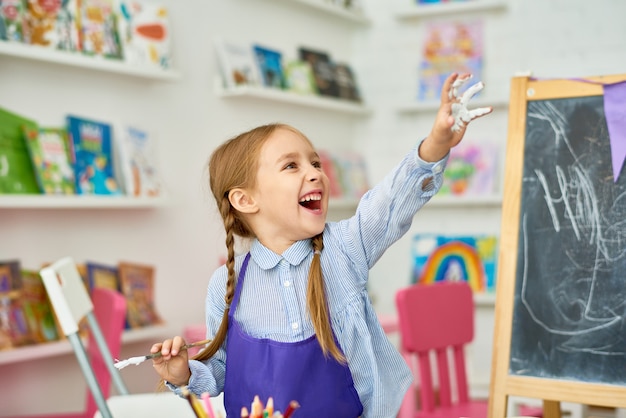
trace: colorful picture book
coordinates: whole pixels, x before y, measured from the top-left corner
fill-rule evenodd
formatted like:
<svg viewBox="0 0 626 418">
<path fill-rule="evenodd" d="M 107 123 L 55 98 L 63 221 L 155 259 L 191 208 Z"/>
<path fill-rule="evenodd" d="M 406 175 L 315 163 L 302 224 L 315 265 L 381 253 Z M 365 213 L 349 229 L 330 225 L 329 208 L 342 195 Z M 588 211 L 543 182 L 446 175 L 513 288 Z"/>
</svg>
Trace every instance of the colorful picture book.
<svg viewBox="0 0 626 418">
<path fill-rule="evenodd" d="M 285 71 L 286 85 L 288 90 L 298 94 L 311 95 L 318 94 L 312 69 L 309 62 L 298 60 L 289 60 L 285 66 Z"/>
<path fill-rule="evenodd" d="M 255 55 L 250 44 L 234 42 L 220 38 L 214 38 L 214 47 L 215 53 L 221 72 L 224 83 L 226 87 L 231 88 L 243 85 L 257 85 L 261 84 Z"/>
<path fill-rule="evenodd" d="M 122 290 L 121 289 L 117 266 L 88 261 L 85 264 L 87 279 L 90 292 L 97 288 L 103 288 L 118 291 Z"/>
<path fill-rule="evenodd" d="M 124 180 L 124 187 L 126 195 L 138 197 L 143 196 L 154 197 L 162 194 L 162 182 L 158 162 L 156 138 L 153 134 L 136 126 L 126 125 L 119 136 L 118 146 L 120 159 L 120 164 Z"/>
<path fill-rule="evenodd" d="M 130 328 L 138 328 L 158 324 L 162 321 L 156 310 L 154 299 L 154 291 L 155 271 L 154 266 L 128 262 L 120 262 L 118 265 L 118 272 L 120 280 L 122 292 L 126 298 L 127 302 L 127 321 Z"/>
<path fill-rule="evenodd" d="M 469 141 L 465 141 L 451 149 L 446 169 L 444 173 L 444 181 L 439 193 L 443 194 L 463 196 L 485 196 L 497 194 L 498 185 L 498 169 L 499 149 L 495 143 Z"/>
<path fill-rule="evenodd" d="M 497 237 L 492 235 L 473 235 L 461 236 L 430 234 L 425 233 L 414 236 L 412 243 L 413 270 L 412 283 L 427 284 L 446 280 L 459 281 L 465 281 L 469 283 L 473 291 L 477 293 L 494 292 L 496 283 L 497 245 Z"/>
<path fill-rule="evenodd" d="M 112 129 L 111 125 L 107 123 L 76 116 L 67 116 L 68 132 L 73 149 L 74 161 L 74 169 L 77 194 L 86 195 L 117 195 L 121 193 L 114 175 Z"/>
<path fill-rule="evenodd" d="M 76 51 L 80 50 L 79 41 L 79 30 L 78 21 L 79 10 L 78 8 L 79 0 L 59 0 L 55 1 L 43 0 L 24 0 L 23 27 L 23 42 L 26 43 L 56 49 L 70 51 Z"/>
<path fill-rule="evenodd" d="M 45 194 L 75 194 L 75 184 L 74 171 L 72 165 L 72 156 L 66 129 L 64 128 L 50 128 L 42 127 L 24 126 L 24 136 L 38 184 L 41 192 Z"/>
<path fill-rule="evenodd" d="M 170 28 L 168 9 L 161 4 L 139 1 L 119 1 L 119 32 L 125 61 L 136 65 L 150 65 L 166 69 L 171 67 L 171 51 Z"/>
<path fill-rule="evenodd" d="M 309 62 L 312 68 L 317 89 L 320 95 L 334 97 L 338 97 L 339 93 L 337 83 L 335 77 L 335 71 L 333 62 L 331 60 L 330 56 L 327 52 L 305 47 L 298 48 L 299 58 L 304 61 Z"/>
<path fill-rule="evenodd" d="M 285 87 L 285 79 L 282 61 L 282 54 L 280 51 L 259 45 L 253 45 L 253 50 L 256 60 L 257 66 L 263 86 L 273 88 L 281 89 Z"/>
<path fill-rule="evenodd" d="M 31 270 L 22 270 L 22 282 L 23 282 L 21 294 L 24 312 L 34 343 L 48 342 L 58 340 L 62 333 L 58 331 L 54 312 L 51 305 L 43 282 L 38 272 Z"/>
<path fill-rule="evenodd" d="M 23 27 L 24 5 L 23 0 L 4 0 L 0 2 L 0 40 L 3 40 L 13 42 L 22 42 L 23 38 Z"/>
<path fill-rule="evenodd" d="M 334 63 L 334 76 L 337 87 L 337 97 L 344 99 L 359 102 L 361 102 L 361 97 L 360 90 L 358 86 L 356 78 L 352 69 L 347 63 Z"/>
<path fill-rule="evenodd" d="M 361 197 L 370 187 L 368 179 L 366 162 L 361 154 L 354 152 L 339 152 L 331 153 L 325 150 L 319 150 L 318 153 L 320 157 L 322 168 L 329 179 L 330 185 L 330 196 L 334 198 L 348 198 L 357 199 Z"/>
<path fill-rule="evenodd" d="M 24 138 L 23 130 L 25 126 L 31 129 L 37 129 L 37 124 L 33 121 L 1 108 L 0 109 L 0 193 L 9 194 L 39 194 L 40 192 L 29 153 Z"/>
<path fill-rule="evenodd" d="M 81 0 L 79 4 L 79 17 L 80 27 L 79 38 L 81 51 L 86 54 L 111 58 L 122 59 L 122 46 L 119 38 L 118 25 L 118 17 L 115 11 L 114 4 L 114 0 Z"/>
<path fill-rule="evenodd" d="M 27 344 L 32 343 L 32 338 L 26 317 L 23 307 L 21 293 L 22 286 L 21 265 L 18 260 L 6 260 L 0 262 L 0 348 L 4 349 Z"/>
<path fill-rule="evenodd" d="M 417 97 L 419 101 L 439 100 L 441 89 L 446 78 L 451 72 L 470 73 L 478 80 L 482 79 L 483 57 L 483 25 L 481 20 L 458 22 L 451 21 L 439 22 L 432 22 L 427 25 L 421 63 L 418 72 L 419 85 Z"/>
</svg>

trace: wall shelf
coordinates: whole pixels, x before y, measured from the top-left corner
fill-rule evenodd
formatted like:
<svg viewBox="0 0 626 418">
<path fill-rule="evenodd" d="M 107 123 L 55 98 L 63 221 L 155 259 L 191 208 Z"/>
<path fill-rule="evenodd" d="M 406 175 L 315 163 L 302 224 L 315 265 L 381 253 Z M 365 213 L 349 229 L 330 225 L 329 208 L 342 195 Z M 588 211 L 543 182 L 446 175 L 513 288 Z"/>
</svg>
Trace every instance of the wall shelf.
<svg viewBox="0 0 626 418">
<path fill-rule="evenodd" d="M 354 198 L 331 198 L 329 201 L 329 210 L 356 210 L 360 199 Z"/>
<path fill-rule="evenodd" d="M 47 358 L 67 354 L 73 352 L 71 345 L 67 339 L 19 347 L 7 350 L 0 351 L 0 365 L 11 364 L 38 359 Z M 163 325 L 159 326 L 152 326 L 139 329 L 132 329 L 124 331 L 122 338 L 122 343 L 127 344 L 156 339 L 175 334 L 171 329 Z"/>
<path fill-rule="evenodd" d="M 0 195 L 0 209 L 110 209 L 140 209 L 162 207 L 169 204 L 169 200 L 164 197 L 143 198 L 139 197 L 117 196 L 98 196 L 68 195 L 64 196 L 35 194 L 31 195 L 6 195 Z"/>
<path fill-rule="evenodd" d="M 462 207 L 500 207 L 502 204 L 502 195 L 495 195 L 475 196 L 466 196 L 444 195 L 436 195 L 425 205 L 423 209 L 434 208 L 451 207 L 455 208 Z"/>
<path fill-rule="evenodd" d="M 423 112 L 436 112 L 439 108 L 440 104 L 439 101 L 430 101 L 428 102 L 416 102 L 404 105 L 398 106 L 397 112 L 407 114 Z M 475 100 L 471 100 L 469 108 L 487 107 L 491 106 L 494 108 L 503 108 L 508 107 L 509 102 L 508 99 L 500 99 L 478 98 Z"/>
<path fill-rule="evenodd" d="M 55 50 L 37 46 L 24 44 L 13 42 L 0 41 L 0 55 L 4 55 L 27 59 L 71 66 L 107 72 L 116 73 L 149 79 L 172 81 L 176 80 L 180 78 L 180 74 L 174 71 L 144 66 L 134 66 L 120 60 L 109 59 L 84 55 L 80 53 Z"/>
<path fill-rule="evenodd" d="M 364 14 L 358 11 L 354 11 L 338 5 L 335 5 L 327 1 L 321 0 L 281 0 L 281 1 L 297 5 L 301 5 L 310 8 L 318 10 L 328 14 L 333 15 L 351 22 L 363 25 L 368 25 L 372 23 Z"/>
<path fill-rule="evenodd" d="M 401 20 L 416 19 L 435 16 L 476 12 L 494 11 L 506 9 L 508 5 L 506 0 L 469 0 L 464 2 L 440 3 L 417 5 L 406 7 L 396 14 L 396 18 Z"/>
<path fill-rule="evenodd" d="M 355 115 L 366 116 L 371 114 L 373 110 L 362 104 L 345 100 L 313 95 L 303 95 L 287 91 L 277 89 L 254 86 L 243 86 L 227 89 L 222 87 L 221 83 L 216 83 L 217 95 L 226 99 L 235 99 L 250 98 L 267 100 L 280 102 L 308 107 L 313 107 L 333 111 L 337 111 Z"/>
</svg>

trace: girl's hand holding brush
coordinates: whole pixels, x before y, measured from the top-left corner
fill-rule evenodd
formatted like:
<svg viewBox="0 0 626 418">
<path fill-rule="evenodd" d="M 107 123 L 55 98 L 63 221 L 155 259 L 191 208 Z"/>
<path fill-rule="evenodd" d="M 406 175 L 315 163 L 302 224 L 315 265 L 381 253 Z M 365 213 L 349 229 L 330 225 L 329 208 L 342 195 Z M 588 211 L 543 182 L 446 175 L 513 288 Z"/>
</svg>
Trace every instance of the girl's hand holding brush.
<svg viewBox="0 0 626 418">
<path fill-rule="evenodd" d="M 166 340 L 162 343 L 154 344 L 151 349 L 151 354 L 143 356 L 135 357 L 116 362 L 114 366 L 119 370 L 129 365 L 138 365 L 147 360 L 152 358 L 154 368 L 161 377 L 169 382 L 178 386 L 187 384 L 190 376 L 190 372 L 187 364 L 188 358 L 187 348 L 205 345 L 211 341 L 205 340 L 192 343 L 186 344 L 183 338 L 178 336 L 171 339 Z M 177 383 L 185 380 L 180 384 Z"/>
<path fill-rule="evenodd" d="M 153 366 L 155 370 L 160 376 L 164 380 L 174 385 L 179 386 L 187 385 L 191 376 L 191 372 L 188 365 L 188 353 L 185 347 L 185 342 L 182 337 L 177 336 L 172 339 L 168 339 L 160 343 L 154 344 L 151 349 L 151 353 L 159 353 L 162 355 L 153 358 Z"/>
</svg>

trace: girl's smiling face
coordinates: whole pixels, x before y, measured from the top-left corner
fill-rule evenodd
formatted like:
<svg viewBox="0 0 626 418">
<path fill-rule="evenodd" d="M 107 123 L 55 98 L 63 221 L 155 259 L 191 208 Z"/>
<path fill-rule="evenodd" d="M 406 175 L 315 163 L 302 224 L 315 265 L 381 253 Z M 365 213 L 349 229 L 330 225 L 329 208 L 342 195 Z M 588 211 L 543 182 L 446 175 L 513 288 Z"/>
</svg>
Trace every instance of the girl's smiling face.
<svg viewBox="0 0 626 418">
<path fill-rule="evenodd" d="M 255 209 L 248 218 L 257 238 L 267 247 L 280 254 L 296 241 L 310 238 L 322 232 L 325 225 L 328 205 L 329 181 L 322 169 L 320 159 L 310 142 L 296 132 L 283 128 L 272 133 L 263 145 L 260 152 L 255 186 L 248 191 L 255 205 Z"/>
</svg>

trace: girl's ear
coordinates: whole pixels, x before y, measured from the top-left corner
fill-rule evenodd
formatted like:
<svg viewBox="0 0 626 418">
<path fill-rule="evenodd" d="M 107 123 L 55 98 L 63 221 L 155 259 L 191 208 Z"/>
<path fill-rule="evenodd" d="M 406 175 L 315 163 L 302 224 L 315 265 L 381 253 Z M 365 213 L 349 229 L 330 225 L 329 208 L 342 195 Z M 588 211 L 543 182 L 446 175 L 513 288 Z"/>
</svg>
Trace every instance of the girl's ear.
<svg viewBox="0 0 626 418">
<path fill-rule="evenodd" d="M 238 211 L 242 213 L 256 213 L 258 210 L 256 203 L 252 196 L 244 189 L 239 188 L 235 188 L 230 191 L 228 195 L 229 200 L 232 206 Z"/>
</svg>

